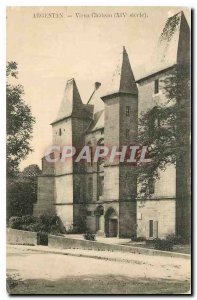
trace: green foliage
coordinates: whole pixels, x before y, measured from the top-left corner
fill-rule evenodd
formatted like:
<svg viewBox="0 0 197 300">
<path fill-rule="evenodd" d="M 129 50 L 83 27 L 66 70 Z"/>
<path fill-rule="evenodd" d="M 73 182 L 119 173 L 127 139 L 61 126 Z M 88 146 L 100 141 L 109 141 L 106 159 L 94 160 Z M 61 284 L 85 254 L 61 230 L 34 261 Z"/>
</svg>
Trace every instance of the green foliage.
<svg viewBox="0 0 197 300">
<path fill-rule="evenodd" d="M 30 165 L 23 170 L 25 171 L 20 172 L 16 177 L 8 178 L 7 183 L 7 219 L 8 219 L 12 216 L 16 216 L 31 215 L 33 212 L 33 205 L 37 200 L 37 177 L 41 172 L 41 171 L 37 165 Z"/>
<path fill-rule="evenodd" d="M 76 224 L 73 224 L 66 228 L 66 233 L 69 234 L 81 234 L 85 232 L 86 232 L 87 229 L 86 224 L 84 217 L 78 217 L 78 220 L 74 223 Z"/>
<path fill-rule="evenodd" d="M 145 239 L 147 238 L 143 237 L 132 236 L 131 239 L 132 241 L 137 242 L 143 242 L 147 240 Z"/>
<path fill-rule="evenodd" d="M 10 218 L 8 223 L 8 227 L 15 229 L 27 231 L 39 232 L 44 233 L 57 235 L 65 233 L 62 227 L 61 222 L 58 216 L 56 215 L 44 214 L 37 217 L 30 216 L 28 215 L 20 217 L 12 217 Z"/>
<path fill-rule="evenodd" d="M 168 251 L 172 251 L 173 249 L 173 242 L 171 240 L 161 239 L 157 238 L 159 239 L 155 239 L 154 242 L 154 248 L 158 250 Z"/>
<path fill-rule="evenodd" d="M 6 75 L 7 77 L 12 76 L 12 77 L 17 78 L 18 73 L 17 68 L 17 63 L 12 61 L 11 62 L 7 62 L 6 67 Z"/>
<path fill-rule="evenodd" d="M 182 237 L 181 236 L 177 236 L 173 234 L 169 234 L 171 235 L 166 236 L 166 240 L 170 241 L 174 244 L 172 245 L 182 245 L 187 244 L 188 241 Z"/>
<path fill-rule="evenodd" d="M 21 217 L 11 217 L 9 220 L 8 227 L 12 228 L 13 229 L 17 229 L 21 230 L 22 228 L 22 224 Z"/>
<path fill-rule="evenodd" d="M 163 39 L 164 40 L 170 41 L 173 36 L 174 33 L 177 29 L 180 23 L 181 14 L 177 14 L 175 15 L 170 18 L 168 18 L 163 31 L 160 38 L 160 43 Z"/>
<path fill-rule="evenodd" d="M 30 141 L 32 137 L 33 127 L 35 120 L 32 115 L 30 107 L 26 104 L 23 98 L 24 96 L 24 90 L 22 85 L 17 84 L 9 83 L 13 78 L 16 80 L 18 72 L 17 69 L 17 62 L 8 62 L 6 68 L 7 81 L 6 88 L 7 115 L 7 173 L 9 177 L 13 177 L 17 175 L 20 162 L 33 150 L 30 145 Z"/>
<path fill-rule="evenodd" d="M 86 233 L 83 235 L 85 240 L 87 240 L 96 241 L 96 237 L 95 234 L 90 233 Z"/>
<path fill-rule="evenodd" d="M 142 114 L 139 123 L 139 145 L 147 145 L 151 147 L 150 157 L 153 161 L 148 164 L 139 164 L 135 171 L 138 177 L 138 181 L 141 185 L 140 196 L 142 198 L 147 198 L 151 196 L 149 190 L 150 181 L 160 178 L 160 171 L 164 171 L 169 164 L 177 165 L 177 163 L 182 163 L 183 159 L 187 160 L 187 164 L 189 164 L 189 159 L 188 155 L 190 147 L 190 143 L 189 139 L 190 133 L 190 70 L 189 65 L 177 65 L 162 81 L 162 88 L 167 100 L 165 103 L 155 106 Z"/>
</svg>

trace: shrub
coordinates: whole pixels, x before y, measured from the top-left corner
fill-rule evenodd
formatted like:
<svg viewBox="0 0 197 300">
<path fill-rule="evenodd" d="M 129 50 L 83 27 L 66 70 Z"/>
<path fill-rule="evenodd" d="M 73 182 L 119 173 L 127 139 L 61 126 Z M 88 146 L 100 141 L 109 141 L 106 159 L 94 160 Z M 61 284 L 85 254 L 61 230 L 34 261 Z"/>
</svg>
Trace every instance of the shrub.
<svg viewBox="0 0 197 300">
<path fill-rule="evenodd" d="M 22 228 L 22 222 L 21 217 L 12 217 L 9 219 L 8 226 L 9 228 L 21 230 Z"/>
<path fill-rule="evenodd" d="M 42 245 L 47 246 L 48 244 L 48 234 L 45 232 L 38 232 L 37 237 L 37 243 L 38 245 Z"/>
<path fill-rule="evenodd" d="M 75 227 L 72 226 L 74 225 L 69 225 L 71 226 L 67 227 L 66 232 L 66 234 L 74 234 L 79 233 L 77 228 Z"/>
<path fill-rule="evenodd" d="M 58 216 L 54 215 L 44 214 L 37 217 L 27 215 L 20 217 L 11 217 L 8 224 L 8 227 L 15 229 L 28 231 L 39 232 L 43 232 L 55 234 L 59 234 L 64 233 L 63 227 L 60 220 Z"/>
<path fill-rule="evenodd" d="M 185 244 L 187 243 L 185 239 L 183 237 L 174 235 L 175 234 L 168 234 L 170 235 L 166 236 L 166 240 L 171 241 L 174 245 Z"/>
<path fill-rule="evenodd" d="M 37 232 L 38 232 L 40 228 L 39 227 L 37 223 L 33 223 L 29 224 L 26 224 L 22 225 L 22 230 L 26 231 Z"/>
<path fill-rule="evenodd" d="M 132 236 L 131 239 L 132 241 L 137 242 L 142 242 L 147 240 L 145 239 L 147 238 L 143 237 Z"/>
<path fill-rule="evenodd" d="M 158 239 L 160 238 L 156 239 L 153 241 L 154 245 L 154 248 L 158 250 L 171 251 L 173 250 L 173 242 L 169 240 L 163 239 Z"/>
<path fill-rule="evenodd" d="M 87 240 L 96 241 L 95 234 L 90 233 L 86 233 L 83 235 L 85 240 Z"/>
<path fill-rule="evenodd" d="M 21 222 L 24 226 L 25 224 L 28 225 L 36 222 L 36 217 L 29 215 L 25 215 L 21 217 Z"/>
</svg>

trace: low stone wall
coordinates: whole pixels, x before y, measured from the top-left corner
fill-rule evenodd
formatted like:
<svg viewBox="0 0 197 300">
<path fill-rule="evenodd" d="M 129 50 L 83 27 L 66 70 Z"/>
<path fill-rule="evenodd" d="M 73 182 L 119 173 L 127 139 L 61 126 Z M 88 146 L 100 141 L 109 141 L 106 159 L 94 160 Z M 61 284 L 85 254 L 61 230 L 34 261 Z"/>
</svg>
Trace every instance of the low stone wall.
<svg viewBox="0 0 197 300">
<path fill-rule="evenodd" d="M 149 255 L 163 256 L 174 257 L 190 258 L 190 255 L 179 253 L 163 251 L 151 249 L 136 247 L 120 245 L 97 242 L 91 241 L 68 238 L 50 235 L 48 237 L 48 246 L 53 248 L 66 249 L 84 249 L 88 250 L 107 251 L 116 251 L 134 253 Z"/>
<path fill-rule="evenodd" d="M 7 242 L 8 244 L 23 245 L 37 245 L 37 233 L 35 232 L 25 231 L 8 228 L 7 231 Z"/>
</svg>

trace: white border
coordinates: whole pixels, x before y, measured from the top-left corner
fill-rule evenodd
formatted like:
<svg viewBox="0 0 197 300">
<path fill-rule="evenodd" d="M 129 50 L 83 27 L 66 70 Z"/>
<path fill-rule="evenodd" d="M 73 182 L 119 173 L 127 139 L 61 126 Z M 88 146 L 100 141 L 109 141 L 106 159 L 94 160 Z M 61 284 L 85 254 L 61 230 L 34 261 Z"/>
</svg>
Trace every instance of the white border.
<svg viewBox="0 0 197 300">
<path fill-rule="evenodd" d="M 0 100 L 0 150 L 0 192 L 1 196 L 0 219 L 0 283 L 1 299 L 8 297 L 5 281 L 6 277 L 5 275 L 6 271 L 6 255 L 5 251 L 6 237 L 5 231 L 6 219 L 6 196 L 5 180 L 6 176 L 5 153 L 5 126 L 6 122 L 5 107 L 5 82 L 6 78 L 5 74 L 6 58 L 6 6 L 179 6 L 188 7 L 195 10 L 197 5 L 197 0 L 192 0 L 188 1 L 184 0 L 162 0 L 158 1 L 134 0 L 131 1 L 127 0 L 80 0 L 69 0 L 71 1 L 61 0 L 1 0 L 0 5 L 0 43 L 1 47 L 0 64 L 0 91 L 1 95 Z M 194 118 L 193 118 L 195 123 L 193 129 L 194 135 L 193 137 L 194 149 L 196 149 L 197 131 L 195 119 L 197 108 L 196 104 L 194 108 L 195 99 L 193 99 Z M 193 29 L 194 35 L 193 46 L 196 50 L 195 43 L 196 45 L 196 31 L 194 19 L 195 11 L 193 13 Z M 193 177 L 193 187 L 197 186 L 197 179 Z M 195 192 L 193 195 L 193 208 L 195 199 Z M 196 285 L 196 279 L 193 283 L 193 290 Z M 196 238 L 195 229 L 193 227 L 194 238 Z M 192 85 L 196 87 L 196 78 Z M 195 170 L 197 162 L 193 161 Z M 53 296 L 52 299 L 58 298 L 57 296 Z M 193 73 L 196 66 L 193 66 Z M 23 299 L 29 298 L 23 296 Z M 168 296 L 168 298 L 173 298 L 172 296 Z M 146 296 L 142 296 L 139 298 L 143 298 Z M 35 296 L 34 298 L 41 298 Z"/>
</svg>

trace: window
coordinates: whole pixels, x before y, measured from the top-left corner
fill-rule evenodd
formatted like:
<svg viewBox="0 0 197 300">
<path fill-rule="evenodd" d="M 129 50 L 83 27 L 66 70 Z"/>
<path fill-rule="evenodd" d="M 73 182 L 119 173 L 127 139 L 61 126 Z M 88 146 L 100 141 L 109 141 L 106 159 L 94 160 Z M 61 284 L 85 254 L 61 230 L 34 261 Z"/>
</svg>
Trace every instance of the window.
<svg viewBox="0 0 197 300">
<path fill-rule="evenodd" d="M 60 160 L 62 157 L 62 153 L 60 153 Z"/>
<path fill-rule="evenodd" d="M 59 136 L 61 136 L 62 132 L 60 127 L 59 132 Z"/>
<path fill-rule="evenodd" d="M 96 215 L 96 231 L 100 230 L 100 216 L 98 215 Z"/>
<path fill-rule="evenodd" d="M 97 167 L 97 171 L 102 171 L 103 169 L 103 165 L 105 161 L 104 157 L 100 157 L 98 158 Z M 101 139 L 97 142 L 97 146 L 104 146 L 104 140 L 103 138 Z M 100 149 L 100 154 L 103 153 L 104 150 Z"/>
<path fill-rule="evenodd" d="M 89 149 L 90 157 L 90 162 L 88 159 L 88 166 L 92 166 L 93 164 L 93 158 L 94 154 L 93 151 L 93 147 L 91 142 L 90 140 L 87 144 L 87 145 Z"/>
<path fill-rule="evenodd" d="M 153 220 L 149 220 L 149 237 L 153 237 Z"/>
<path fill-rule="evenodd" d="M 158 94 L 159 92 L 159 79 L 156 79 L 154 85 L 154 94 Z"/>
<path fill-rule="evenodd" d="M 99 176 L 98 179 L 98 195 L 99 197 L 103 195 L 104 183 L 104 176 Z"/>
<path fill-rule="evenodd" d="M 129 136 L 129 129 L 126 129 L 126 137 L 128 140 Z"/>
<path fill-rule="evenodd" d="M 142 214 L 143 213 L 139 212 L 137 214 L 137 220 L 142 220 Z"/>
<path fill-rule="evenodd" d="M 130 106 L 126 106 L 126 116 L 130 116 Z"/>
<path fill-rule="evenodd" d="M 93 163 L 93 147 L 91 146 L 89 147 L 90 153 L 90 160 L 91 160 L 90 164 L 92 167 Z"/>
</svg>

